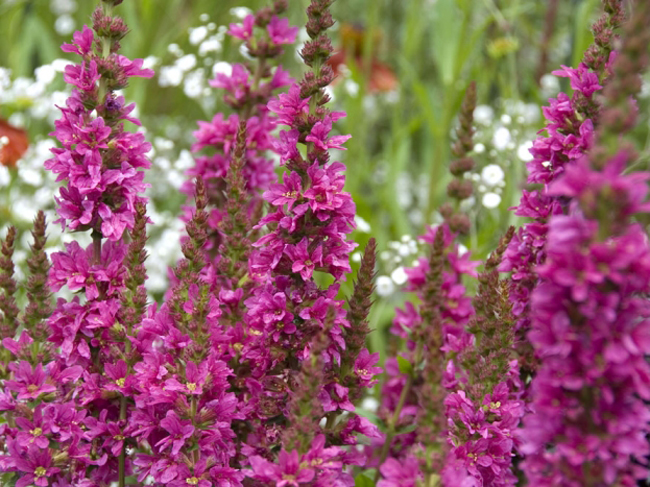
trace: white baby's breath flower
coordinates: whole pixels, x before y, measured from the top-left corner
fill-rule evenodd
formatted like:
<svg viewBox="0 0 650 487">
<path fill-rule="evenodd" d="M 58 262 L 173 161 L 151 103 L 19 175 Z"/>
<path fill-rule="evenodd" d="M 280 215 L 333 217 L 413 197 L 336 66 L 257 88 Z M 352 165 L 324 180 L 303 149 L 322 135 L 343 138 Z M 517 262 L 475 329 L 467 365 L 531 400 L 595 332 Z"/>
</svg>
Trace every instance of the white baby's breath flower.
<svg viewBox="0 0 650 487">
<path fill-rule="evenodd" d="M 54 27 L 57 33 L 61 35 L 67 35 L 73 32 L 75 27 L 74 20 L 71 15 L 67 14 L 63 14 L 56 19 Z"/>
<path fill-rule="evenodd" d="M 370 233 L 371 229 L 371 227 L 367 221 L 360 216 L 357 215 L 354 217 L 358 232 L 359 231 L 365 233 Z"/>
<path fill-rule="evenodd" d="M 216 76 L 218 74 L 224 74 L 228 76 L 232 75 L 232 65 L 227 62 L 222 61 L 218 62 L 213 65 L 212 72 L 213 76 Z"/>
<path fill-rule="evenodd" d="M 159 72 L 159 84 L 161 87 L 178 86 L 180 85 L 183 79 L 183 71 L 176 66 L 162 66 Z"/>
<path fill-rule="evenodd" d="M 391 274 L 391 278 L 396 285 L 400 286 L 406 283 L 408 279 L 408 277 L 404 269 L 404 267 L 400 266 L 395 269 Z"/>
<path fill-rule="evenodd" d="M 231 15 L 240 19 L 244 19 L 247 16 L 252 13 L 252 11 L 249 7 L 239 6 L 241 7 L 237 7 L 231 8 L 229 12 Z"/>
<path fill-rule="evenodd" d="M 533 157 L 529 150 L 533 145 L 532 141 L 528 141 L 520 145 L 517 150 L 517 157 L 524 162 L 528 162 L 533 160 Z"/>
<path fill-rule="evenodd" d="M 203 69 L 199 69 L 188 74 L 185 79 L 183 89 L 185 94 L 190 98 L 197 98 L 201 96 L 203 91 L 204 85 L 204 74 Z"/>
<path fill-rule="evenodd" d="M 511 141 L 512 140 L 510 131 L 505 127 L 499 127 L 495 132 L 493 136 L 493 144 L 495 148 L 499 150 L 503 150 L 507 148 Z"/>
<path fill-rule="evenodd" d="M 490 125 L 494 117 L 494 111 L 491 106 L 485 105 L 478 105 L 475 109 L 473 114 L 475 122 L 484 125 Z"/>
<path fill-rule="evenodd" d="M 504 173 L 503 169 L 499 166 L 495 164 L 491 164 L 484 167 L 481 172 L 481 178 L 483 182 L 489 186 L 495 186 L 504 179 Z"/>
<path fill-rule="evenodd" d="M 493 192 L 488 192 L 483 195 L 482 202 L 483 206 L 489 209 L 493 209 L 499 206 L 501 202 L 501 197 L 497 194 Z"/>
<path fill-rule="evenodd" d="M 360 252 L 357 251 L 351 254 L 351 260 L 356 263 L 357 263 L 361 262 L 362 256 Z"/>
<path fill-rule="evenodd" d="M 383 276 L 378 276 L 375 283 L 376 287 L 376 291 L 379 296 L 385 297 L 390 295 L 395 291 L 395 286 L 393 281 L 390 277 L 382 275 Z"/>
<path fill-rule="evenodd" d="M 205 26 L 200 26 L 195 28 L 189 28 L 189 40 L 190 44 L 194 45 L 198 45 L 200 43 L 205 39 L 208 34 L 208 28 Z"/>
<path fill-rule="evenodd" d="M 175 64 L 181 71 L 186 72 L 192 69 L 196 66 L 197 62 L 195 54 L 189 54 L 185 55 L 176 60 Z"/>
<path fill-rule="evenodd" d="M 485 152 L 485 145 L 481 143 L 478 143 L 474 145 L 474 152 L 478 154 Z"/>
</svg>

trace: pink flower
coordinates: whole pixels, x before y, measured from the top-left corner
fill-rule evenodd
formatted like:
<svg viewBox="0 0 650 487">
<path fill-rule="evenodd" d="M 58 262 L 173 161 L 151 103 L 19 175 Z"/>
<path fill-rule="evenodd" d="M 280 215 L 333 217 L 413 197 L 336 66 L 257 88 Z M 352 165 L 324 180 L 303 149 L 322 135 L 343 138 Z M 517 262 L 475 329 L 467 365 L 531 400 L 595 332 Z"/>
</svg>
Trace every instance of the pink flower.
<svg viewBox="0 0 650 487">
<path fill-rule="evenodd" d="M 266 482 L 275 482 L 276 487 L 298 487 L 309 482 L 314 478 L 315 474 L 314 470 L 302 465 L 299 454 L 295 450 L 289 453 L 282 449 L 279 454 L 277 465 L 270 462 L 261 457 L 257 456 L 251 457 L 250 461 L 253 471 L 252 478 Z"/>
<path fill-rule="evenodd" d="M 233 23 L 229 27 L 227 33 L 232 36 L 244 40 L 248 40 L 252 35 L 255 17 L 249 13 L 243 20 L 242 25 Z"/>
<path fill-rule="evenodd" d="M 298 32 L 298 27 L 290 27 L 288 18 L 280 18 L 274 15 L 267 26 L 267 30 L 272 41 L 275 45 L 292 44 L 294 43 Z"/>
</svg>

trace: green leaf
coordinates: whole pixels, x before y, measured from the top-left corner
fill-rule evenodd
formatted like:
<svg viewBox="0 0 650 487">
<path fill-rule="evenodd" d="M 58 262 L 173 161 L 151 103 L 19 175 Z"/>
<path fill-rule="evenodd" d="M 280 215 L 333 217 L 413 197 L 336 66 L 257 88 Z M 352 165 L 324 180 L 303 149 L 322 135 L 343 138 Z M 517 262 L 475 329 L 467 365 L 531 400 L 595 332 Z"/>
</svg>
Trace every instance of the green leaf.
<svg viewBox="0 0 650 487">
<path fill-rule="evenodd" d="M 398 355 L 397 359 L 399 370 L 402 373 L 410 375 L 413 373 L 413 366 L 408 360 L 403 357 Z"/>
<path fill-rule="evenodd" d="M 402 434 L 406 434 L 412 432 L 417 428 L 417 424 L 416 423 L 412 423 L 412 424 L 406 426 L 402 428 L 396 432 L 397 435 Z"/>
<path fill-rule="evenodd" d="M 373 479 L 366 475 L 370 472 L 365 472 L 357 475 L 355 479 L 355 487 L 375 487 L 375 483 Z"/>
</svg>

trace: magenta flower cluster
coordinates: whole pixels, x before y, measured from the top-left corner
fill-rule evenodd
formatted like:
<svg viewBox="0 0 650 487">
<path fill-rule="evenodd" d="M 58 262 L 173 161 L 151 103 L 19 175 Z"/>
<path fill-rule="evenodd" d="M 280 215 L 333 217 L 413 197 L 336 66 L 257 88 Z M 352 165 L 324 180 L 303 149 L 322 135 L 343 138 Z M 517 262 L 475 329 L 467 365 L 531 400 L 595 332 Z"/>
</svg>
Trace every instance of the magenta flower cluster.
<svg viewBox="0 0 650 487">
<path fill-rule="evenodd" d="M 128 27 L 112 12 L 122 0 L 101 0 L 91 22 L 61 48 L 81 59 L 65 69 L 64 80 L 74 87 L 53 133 L 60 144 L 45 165 L 63 183 L 57 200 L 58 222 L 72 232 L 89 232 L 92 242 L 86 249 L 74 240 L 47 258 L 45 215 L 35 220 L 24 311 L 18 309 L 12 257 L 16 231 L 11 228 L 0 248 L 0 481 L 19 487 L 96 487 L 138 485 L 181 487 L 335 487 L 515 486 L 522 480 L 534 486 L 633 485 L 648 475 L 650 420 L 650 243 L 645 227 L 650 173 L 637 171 L 638 156 L 623 134 L 635 124 L 639 76 L 648 65 L 650 4 L 640 2 L 619 43 L 614 32 L 624 20 L 622 1 L 604 0 L 604 15 L 594 26 L 595 40 L 577 69 L 564 67 L 553 74 L 568 79 L 573 95 L 560 94 L 543 109 L 548 124 L 531 148 L 528 182 L 538 188 L 524 191 L 515 214 L 531 219 L 521 229 L 510 228 L 484 263 L 473 261 L 461 244 L 471 225 L 458 202 L 471 194 L 473 116 L 477 88 L 470 84 L 460 113 L 448 194 L 455 202 L 441 206 L 442 224 L 428 227 L 421 240 L 429 253 L 408 270 L 405 290 L 417 297 L 396 311 L 390 332 L 395 344 L 382 369 L 379 354 L 366 348 L 374 285 L 376 241 L 369 239 L 350 296 L 342 297 L 341 284 L 350 273 L 356 207 L 345 187 L 345 163 L 336 160 L 350 137 L 335 130 L 345 113 L 329 110 L 326 88 L 333 80 L 330 0 L 312 0 L 307 10 L 307 41 L 299 52 L 309 70 L 296 81 L 277 62 L 284 49 L 295 42 L 298 30 L 285 17 L 288 1 L 275 0 L 227 30 L 247 51 L 247 60 L 216 76 L 210 85 L 223 91 L 230 114 L 218 113 L 195 132 L 196 163 L 182 189 L 190 198 L 183 214 L 187 233 L 180 243 L 184 257 L 174 266 L 163 304 L 149 303 L 145 288 L 147 224 L 144 172 L 150 147 L 142 133 L 128 130 L 134 107 L 116 94 L 133 77 L 151 77 L 154 73 L 118 53 Z M 362 409 L 361 403 L 373 388 L 380 399 L 376 415 Z M 72 298 L 50 299 L 62 289 Z"/>
</svg>

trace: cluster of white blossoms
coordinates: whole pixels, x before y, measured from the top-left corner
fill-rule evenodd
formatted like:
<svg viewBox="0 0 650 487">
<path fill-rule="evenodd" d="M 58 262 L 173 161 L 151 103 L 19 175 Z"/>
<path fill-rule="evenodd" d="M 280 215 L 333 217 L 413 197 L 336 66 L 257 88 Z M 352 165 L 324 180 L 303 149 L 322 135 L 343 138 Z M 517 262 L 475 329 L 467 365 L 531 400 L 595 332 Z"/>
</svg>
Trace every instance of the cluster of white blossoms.
<svg viewBox="0 0 650 487">
<path fill-rule="evenodd" d="M 207 13 L 202 13 L 199 18 L 202 24 L 188 29 L 187 34 L 191 52 L 185 52 L 178 44 L 174 43 L 168 46 L 168 51 L 175 59 L 172 64 L 161 66 L 158 71 L 158 82 L 161 87 L 177 87 L 182 85 L 183 91 L 187 97 L 197 100 L 207 109 L 215 103 L 214 92 L 208 85 L 208 80 L 213 78 L 217 72 L 227 72 L 232 69 L 229 63 L 216 61 L 223 49 L 223 44 L 227 30 L 227 25 L 216 26 Z M 231 15 L 237 20 L 241 19 L 250 13 L 250 10 L 244 7 L 238 7 L 230 10 Z"/>
</svg>

